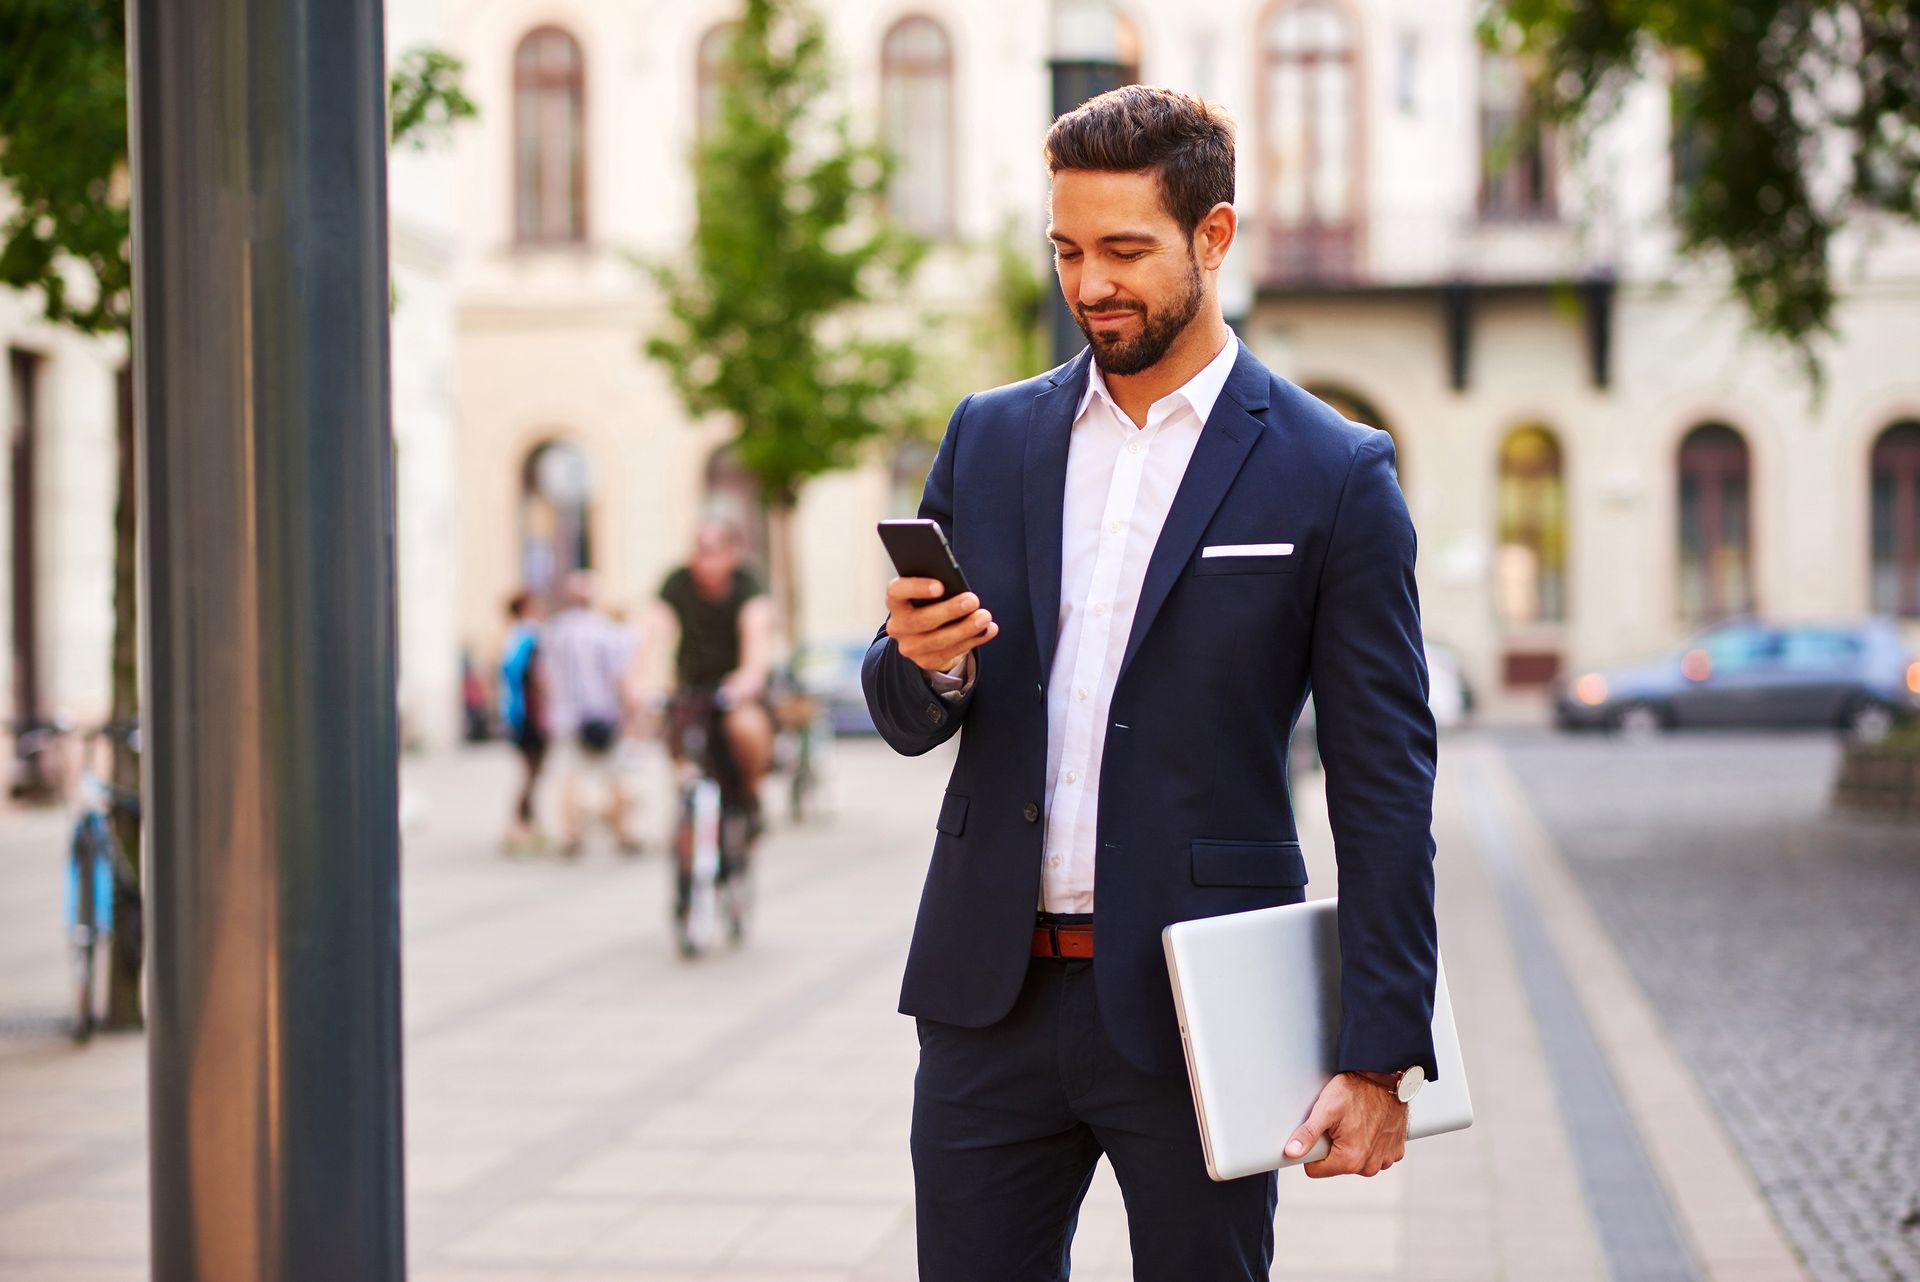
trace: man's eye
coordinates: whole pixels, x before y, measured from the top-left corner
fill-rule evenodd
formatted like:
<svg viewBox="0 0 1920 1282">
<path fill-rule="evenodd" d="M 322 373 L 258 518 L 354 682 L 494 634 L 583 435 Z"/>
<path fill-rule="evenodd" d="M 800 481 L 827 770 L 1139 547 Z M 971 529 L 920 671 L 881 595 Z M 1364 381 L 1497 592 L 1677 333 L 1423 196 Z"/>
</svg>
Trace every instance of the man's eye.
<svg viewBox="0 0 1920 1282">
<path fill-rule="evenodd" d="M 1115 257 L 1124 262 L 1132 262 L 1142 257 L 1145 251 L 1132 251 L 1115 253 Z"/>
<path fill-rule="evenodd" d="M 1078 261 L 1081 256 L 1079 252 L 1070 252 L 1062 250 L 1057 250 L 1056 255 L 1060 261 L 1067 262 Z"/>
</svg>

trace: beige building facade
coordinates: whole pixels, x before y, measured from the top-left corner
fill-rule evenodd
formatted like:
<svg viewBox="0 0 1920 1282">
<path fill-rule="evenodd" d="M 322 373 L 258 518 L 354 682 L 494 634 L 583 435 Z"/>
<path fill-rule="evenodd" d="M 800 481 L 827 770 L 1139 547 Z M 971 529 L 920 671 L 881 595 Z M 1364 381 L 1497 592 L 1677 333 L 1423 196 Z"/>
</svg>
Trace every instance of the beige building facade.
<svg viewBox="0 0 1920 1282">
<path fill-rule="evenodd" d="M 7 569 L 7 590 L 0 593 L 0 686 L 7 694 L 7 722 L 32 716 L 85 725 L 105 720 L 110 707 L 116 437 L 128 345 L 118 337 L 88 338 L 43 322 L 39 298 L 0 290 L 0 344 L 8 354 L 0 379 L 9 432 L 8 482 L 0 487 L 0 561 Z M 391 257 L 396 304 L 392 320 L 398 566 L 400 701 L 403 732 L 416 746 L 434 746 L 457 738 L 460 725 L 460 654 L 457 620 L 459 547 L 452 276 L 453 197 L 443 149 L 394 153 L 389 170 Z M 424 44 L 444 44 L 437 0 L 390 0 L 386 8 L 390 57 Z"/>
<path fill-rule="evenodd" d="M 986 306 L 994 238 L 1008 227 L 1044 271 L 1041 136 L 1051 116 L 1053 63 L 1093 60 L 1224 102 L 1240 123 L 1240 233 L 1223 294 L 1241 337 L 1276 370 L 1394 433 L 1422 544 L 1421 577 L 1429 634 L 1455 649 L 1478 690 L 1525 695 L 1572 668 L 1658 652 L 1713 619 L 1748 609 L 1796 617 L 1920 609 L 1920 473 L 1903 452 L 1920 419 L 1920 241 L 1910 229 L 1860 225 L 1837 246 L 1844 298 L 1817 400 L 1789 355 L 1749 335 L 1717 269 L 1679 259 L 1668 213 L 1685 166 L 1676 157 L 1664 83 L 1637 88 L 1576 169 L 1553 138 L 1516 146 L 1518 69 L 1481 51 L 1466 0 L 1232 0 L 1216 5 L 827 0 L 821 6 L 841 69 L 839 106 L 906 156 L 893 204 L 938 245 L 898 323 Z M 474 654 L 492 654 L 508 594 L 576 563 L 591 564 L 612 604 L 636 610 L 650 598 L 703 513 L 747 514 L 751 501 L 719 457 L 725 423 L 691 424 L 640 344 L 660 319 L 657 296 L 632 261 L 678 254 L 692 231 L 691 151 L 713 80 L 709 59 L 736 7 L 724 0 L 618 5 L 579 0 L 450 0 L 449 31 L 483 115 L 457 147 L 461 545 L 460 635 Z M 887 569 L 870 524 L 909 505 L 925 454 L 877 455 L 868 467 L 813 484 L 801 504 L 804 635 L 854 637 L 873 626 Z M 990 362 L 935 359 L 948 379 L 956 366 L 994 382 Z"/>
</svg>

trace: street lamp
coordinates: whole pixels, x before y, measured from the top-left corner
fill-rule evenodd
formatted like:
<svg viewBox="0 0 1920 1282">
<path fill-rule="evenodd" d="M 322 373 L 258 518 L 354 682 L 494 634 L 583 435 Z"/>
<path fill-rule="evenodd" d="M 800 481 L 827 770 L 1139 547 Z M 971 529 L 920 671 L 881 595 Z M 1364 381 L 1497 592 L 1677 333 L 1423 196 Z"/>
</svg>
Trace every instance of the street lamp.
<svg viewBox="0 0 1920 1282">
<path fill-rule="evenodd" d="M 1052 57 L 1049 62 L 1052 88 L 1052 114 L 1056 118 L 1099 94 L 1130 82 L 1132 68 L 1121 61 L 1119 20 L 1107 0 L 1055 0 L 1051 28 Z M 1085 338 L 1063 297 L 1055 290 L 1051 327 L 1054 362 L 1068 361 L 1084 344 Z"/>
</svg>

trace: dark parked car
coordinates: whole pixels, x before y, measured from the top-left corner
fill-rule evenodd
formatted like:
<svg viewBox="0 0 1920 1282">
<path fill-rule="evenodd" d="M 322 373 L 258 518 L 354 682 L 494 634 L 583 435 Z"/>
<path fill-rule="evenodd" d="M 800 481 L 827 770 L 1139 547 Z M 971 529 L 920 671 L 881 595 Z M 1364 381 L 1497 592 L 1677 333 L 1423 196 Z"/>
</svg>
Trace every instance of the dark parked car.
<svg viewBox="0 0 1920 1282">
<path fill-rule="evenodd" d="M 1560 683 L 1555 698 L 1557 720 L 1564 729 L 1601 727 L 1639 731 L 1685 727 L 1835 727 L 1865 741 L 1881 738 L 1896 724 L 1920 714 L 1920 667 L 1890 618 L 1875 618 L 1848 623 L 1779 625 L 1751 619 L 1734 620 L 1711 629 L 1668 657 L 1649 663 L 1591 671 Z"/>
</svg>

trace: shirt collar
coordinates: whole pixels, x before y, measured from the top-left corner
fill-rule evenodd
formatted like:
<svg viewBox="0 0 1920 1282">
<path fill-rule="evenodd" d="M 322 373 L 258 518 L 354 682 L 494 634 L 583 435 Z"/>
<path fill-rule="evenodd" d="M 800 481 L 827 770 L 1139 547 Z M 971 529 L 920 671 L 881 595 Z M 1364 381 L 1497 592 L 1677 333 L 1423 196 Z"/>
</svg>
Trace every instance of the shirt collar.
<svg viewBox="0 0 1920 1282">
<path fill-rule="evenodd" d="M 1185 384 L 1154 403 L 1156 407 L 1175 396 L 1186 400 L 1201 423 L 1206 423 L 1238 357 L 1239 341 L 1230 326 L 1227 339 L 1220 352 Z M 1106 401 L 1121 422 L 1132 423 L 1113 400 L 1097 362 L 1090 357 L 1088 385 L 1076 409 L 1075 423 L 1082 418 L 1096 396 Z"/>
</svg>

